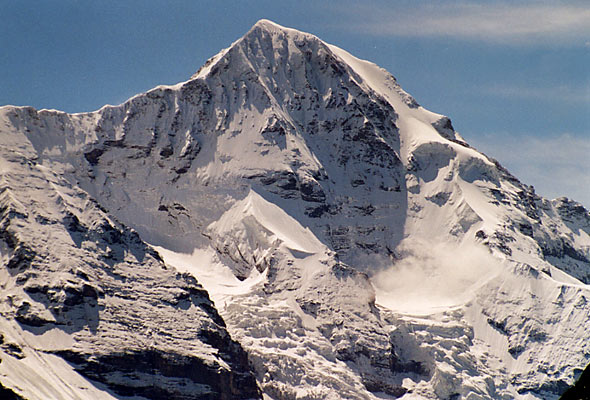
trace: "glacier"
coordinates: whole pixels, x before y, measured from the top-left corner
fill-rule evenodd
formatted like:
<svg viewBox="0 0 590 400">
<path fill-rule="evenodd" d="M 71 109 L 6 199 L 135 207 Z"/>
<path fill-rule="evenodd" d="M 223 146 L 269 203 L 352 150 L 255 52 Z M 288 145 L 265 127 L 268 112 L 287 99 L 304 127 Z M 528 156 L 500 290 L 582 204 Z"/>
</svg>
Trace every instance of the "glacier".
<svg viewBox="0 0 590 400">
<path fill-rule="evenodd" d="M 493 159 L 475 150 L 457 133 L 448 117 L 425 110 L 385 71 L 311 35 L 261 19 L 247 34 L 213 57 L 186 82 L 154 88 L 119 105 L 79 114 L 12 106 L 0 107 L 1 213 L 0 385 L 20 397 L 30 399 L 163 398 L 368 399 L 558 399 L 590 361 L 590 212 L 572 199 L 543 199 Z"/>
</svg>

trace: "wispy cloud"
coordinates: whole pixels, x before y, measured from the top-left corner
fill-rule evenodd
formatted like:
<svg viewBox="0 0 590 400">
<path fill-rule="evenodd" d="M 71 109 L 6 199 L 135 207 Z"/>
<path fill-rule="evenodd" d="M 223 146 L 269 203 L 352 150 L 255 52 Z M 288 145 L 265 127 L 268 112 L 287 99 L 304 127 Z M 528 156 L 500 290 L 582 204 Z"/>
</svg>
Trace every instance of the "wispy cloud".
<svg viewBox="0 0 590 400">
<path fill-rule="evenodd" d="M 565 196 L 580 202 L 590 209 L 590 143 L 590 133 L 584 137 L 565 134 L 549 137 L 542 137 L 515 135 L 507 133 L 498 133 L 469 138 L 469 142 L 488 155 L 495 158 L 524 183 L 534 186 L 538 193 L 549 198 Z"/>
<path fill-rule="evenodd" d="M 482 93 L 505 98 L 541 101 L 557 101 L 569 103 L 590 103 L 590 86 L 586 85 L 575 87 L 565 85 L 550 87 L 536 86 L 538 87 L 498 84 L 492 86 L 482 87 Z"/>
<path fill-rule="evenodd" d="M 343 22 L 348 29 L 354 28 L 367 33 L 390 36 L 431 37 L 448 37 L 465 40 L 498 43 L 526 44 L 535 43 L 567 43 L 584 47 L 590 37 L 590 7 L 588 3 L 528 2 L 488 1 L 484 2 L 433 2 L 425 3 L 420 1 L 395 3 L 374 0 L 357 5 L 349 6 L 348 17 Z"/>
</svg>

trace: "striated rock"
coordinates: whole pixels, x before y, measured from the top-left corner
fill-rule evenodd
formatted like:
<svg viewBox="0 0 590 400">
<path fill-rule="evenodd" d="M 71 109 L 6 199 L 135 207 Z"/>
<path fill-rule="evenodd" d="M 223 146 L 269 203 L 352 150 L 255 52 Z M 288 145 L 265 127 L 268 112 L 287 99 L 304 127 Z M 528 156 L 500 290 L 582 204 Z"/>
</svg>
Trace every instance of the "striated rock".
<svg viewBox="0 0 590 400">
<path fill-rule="evenodd" d="M 207 293 L 192 276 L 178 273 L 164 264 L 158 254 L 141 240 L 137 234 L 97 208 L 88 195 L 48 170 L 1 146 L 2 165 L 10 167 L 2 173 L 2 265 L 3 269 L 0 328 L 3 334 L 0 350 L 3 393 L 8 398 L 36 399 L 43 381 L 32 384 L 27 379 L 36 380 L 24 372 L 42 354 L 57 355 L 67 362 L 69 368 L 87 378 L 96 386 L 91 389 L 81 387 L 68 389 L 76 398 L 108 398 L 112 395 L 159 399 L 239 399 L 260 398 L 260 394 L 246 354 L 240 345 L 232 339 Z M 47 373 L 65 381 L 70 373 L 50 365 Z M 53 344 L 42 339 L 50 334 L 63 339 Z M 23 206 L 28 214 L 14 213 Z M 40 363 L 39 369 L 48 368 Z"/>
</svg>

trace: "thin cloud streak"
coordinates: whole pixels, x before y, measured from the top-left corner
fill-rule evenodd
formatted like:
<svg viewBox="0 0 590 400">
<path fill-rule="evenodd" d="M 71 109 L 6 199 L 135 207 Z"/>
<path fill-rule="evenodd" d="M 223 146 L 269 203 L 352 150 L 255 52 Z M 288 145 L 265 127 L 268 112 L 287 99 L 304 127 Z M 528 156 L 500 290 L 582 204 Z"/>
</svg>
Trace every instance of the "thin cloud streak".
<svg viewBox="0 0 590 400">
<path fill-rule="evenodd" d="M 503 85 L 500 84 L 481 88 L 482 93 L 505 98 L 529 100 L 542 101 L 558 101 L 570 103 L 590 103 L 590 86 L 582 87 L 559 86 L 553 87 L 537 87 L 517 86 Z"/>
<path fill-rule="evenodd" d="M 553 198 L 565 196 L 582 203 L 585 207 L 590 209 L 590 153 L 590 134 L 584 137 L 565 134 L 549 137 L 541 137 L 514 135 L 507 133 L 485 135 L 468 139 L 477 149 L 496 159 L 524 183 L 534 186 L 537 192 L 544 197 Z"/>
<path fill-rule="evenodd" d="M 388 36 L 427 37 L 448 37 L 463 40 L 510 44 L 531 44 L 558 43 L 585 46 L 590 36 L 590 8 L 586 5 L 565 5 L 546 3 L 530 3 L 526 5 L 504 2 L 438 4 L 408 3 L 403 7 L 374 1 L 352 7 L 348 20 L 343 22 L 342 27 L 356 29 L 365 33 Z M 358 22 L 357 15 L 362 15 L 362 22 Z"/>
</svg>

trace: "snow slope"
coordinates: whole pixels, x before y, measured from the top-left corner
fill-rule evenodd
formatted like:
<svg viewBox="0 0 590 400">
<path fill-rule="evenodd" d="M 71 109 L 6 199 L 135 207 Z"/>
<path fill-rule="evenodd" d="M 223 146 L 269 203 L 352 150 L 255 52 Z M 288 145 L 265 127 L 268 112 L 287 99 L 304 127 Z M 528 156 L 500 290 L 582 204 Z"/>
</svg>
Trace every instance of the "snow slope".
<svg viewBox="0 0 590 400">
<path fill-rule="evenodd" d="M 247 363 L 247 357 L 240 345 L 232 340 L 206 292 L 193 277 L 168 268 L 157 253 L 141 241 L 136 232 L 120 224 L 85 193 L 36 161 L 33 147 L 5 130 L 0 139 L 0 212 L 2 268 L 0 272 L 0 381 L 4 388 L 25 399 L 110 399 L 130 396 L 135 399 L 182 398 L 260 398 L 258 388 Z"/>
<path fill-rule="evenodd" d="M 209 60 L 191 79 L 173 86 L 160 86 L 116 106 L 107 106 L 95 112 L 71 115 L 55 111 L 0 107 L 0 133 L 9 151 L 28 153 L 27 157 L 87 195 L 157 248 L 167 263 L 196 277 L 207 290 L 233 338 L 245 348 L 263 395 L 272 399 L 370 399 L 381 398 L 426 399 L 556 399 L 589 362 L 590 214 L 581 205 L 568 199 L 544 200 L 493 160 L 466 144 L 446 117 L 424 110 L 385 70 L 307 34 L 262 19 L 241 39 Z"/>
</svg>

